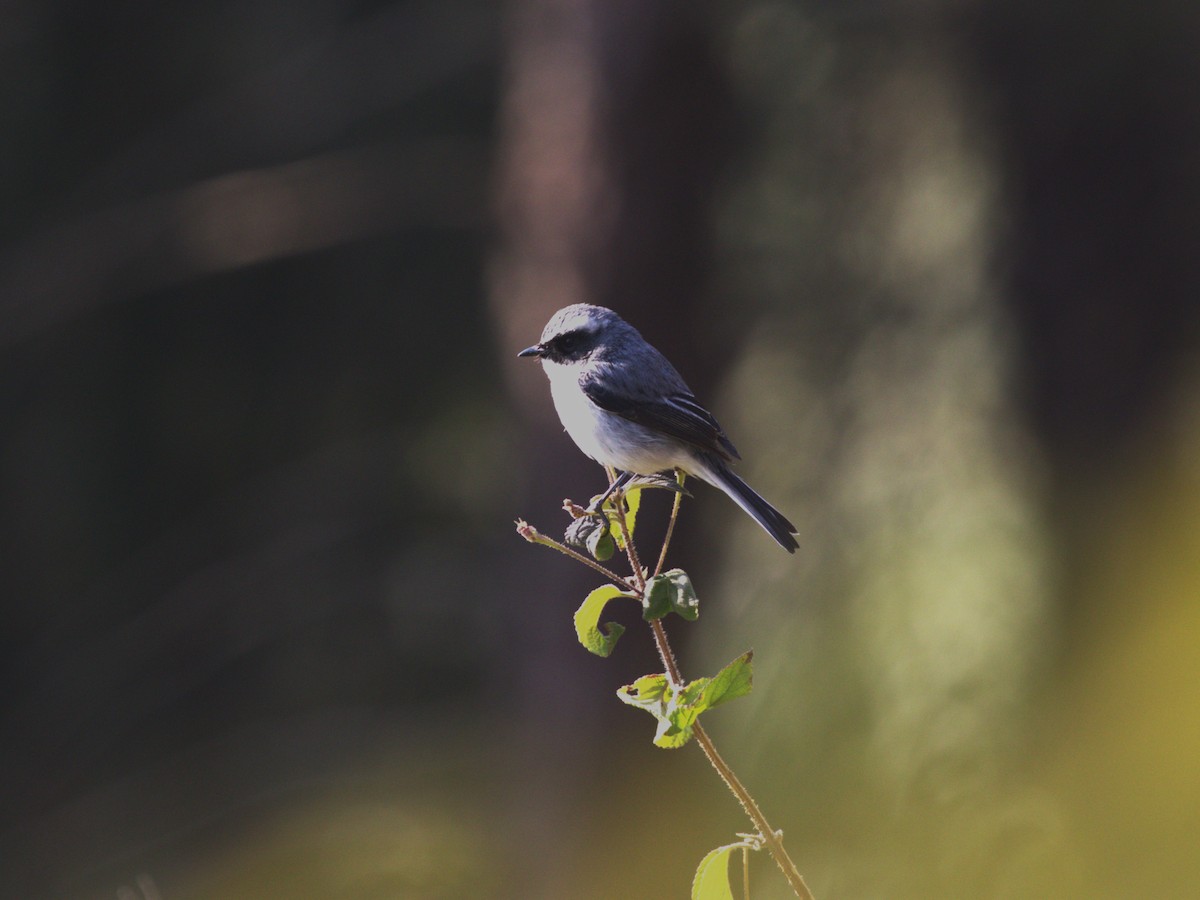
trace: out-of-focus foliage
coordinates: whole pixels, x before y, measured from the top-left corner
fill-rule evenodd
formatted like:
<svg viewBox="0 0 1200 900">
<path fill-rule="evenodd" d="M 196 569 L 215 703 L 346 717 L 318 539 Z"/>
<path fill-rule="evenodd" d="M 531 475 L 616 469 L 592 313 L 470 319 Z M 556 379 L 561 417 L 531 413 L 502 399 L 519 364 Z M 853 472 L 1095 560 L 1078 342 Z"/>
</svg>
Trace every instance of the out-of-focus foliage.
<svg viewBox="0 0 1200 900">
<path fill-rule="evenodd" d="M 740 472 L 799 526 L 801 550 L 791 558 L 705 485 L 686 498 L 671 560 L 693 576 L 705 616 L 667 619 L 690 677 L 754 647 L 755 692 L 713 717 L 711 734 L 766 808 L 818 897 L 1179 897 L 1200 894 L 1200 329 L 1199 8 L 1195 4 L 823 3 L 733 0 L 687 6 L 595 0 L 80 4 L 20 1 L 5 6 L 0 41 L 0 605 L 0 895 L 27 897 L 678 897 L 707 848 L 729 844 L 744 821 L 698 752 L 661 753 L 646 742 L 646 721 L 612 696 L 657 664 L 634 604 L 605 607 L 628 629 L 607 660 L 586 653 L 571 635 L 571 609 L 596 583 L 512 537 L 515 516 L 557 534 L 564 495 L 584 501 L 606 483 L 560 432 L 538 366 L 513 358 L 557 307 L 582 298 L 613 305 L 667 353 L 746 456 Z M 661 533 L 671 495 L 651 491 L 638 513 L 638 536 Z M 754 897 L 783 896 L 778 876 L 754 853 Z"/>
</svg>

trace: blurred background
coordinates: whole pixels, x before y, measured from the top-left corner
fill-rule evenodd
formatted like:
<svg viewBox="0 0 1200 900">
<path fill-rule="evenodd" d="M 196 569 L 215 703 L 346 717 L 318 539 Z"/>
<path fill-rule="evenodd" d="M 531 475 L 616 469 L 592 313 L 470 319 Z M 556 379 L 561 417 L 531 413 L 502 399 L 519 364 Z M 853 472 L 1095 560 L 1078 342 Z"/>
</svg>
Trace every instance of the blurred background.
<svg viewBox="0 0 1200 900">
<path fill-rule="evenodd" d="M 0 642 L 0 896 L 18 898 L 652 898 L 685 896 L 698 859 L 749 826 L 697 749 L 655 750 L 650 718 L 621 706 L 612 691 L 657 666 L 652 646 L 631 610 L 610 610 L 631 628 L 609 661 L 577 645 L 569 616 L 596 578 L 514 535 L 517 516 L 557 534 L 563 496 L 585 501 L 604 481 L 560 431 L 539 366 L 516 358 L 556 308 L 581 300 L 613 306 L 670 356 L 743 451 L 742 474 L 798 524 L 801 551 L 788 557 L 722 496 L 700 485 L 686 504 L 672 560 L 694 576 L 703 616 L 671 625 L 685 673 L 697 677 L 755 648 L 755 693 L 710 715 L 710 734 L 759 799 L 819 898 L 1198 897 L 1200 876 L 1200 7 L 1185 0 L 1116 3 L 563 0 L 238 0 L 201 4 L 11 0 L 0 7 Z M 768 860 L 754 859 L 755 898 L 786 896 Z M 667 499 L 647 499 L 644 540 L 662 532 Z"/>
</svg>

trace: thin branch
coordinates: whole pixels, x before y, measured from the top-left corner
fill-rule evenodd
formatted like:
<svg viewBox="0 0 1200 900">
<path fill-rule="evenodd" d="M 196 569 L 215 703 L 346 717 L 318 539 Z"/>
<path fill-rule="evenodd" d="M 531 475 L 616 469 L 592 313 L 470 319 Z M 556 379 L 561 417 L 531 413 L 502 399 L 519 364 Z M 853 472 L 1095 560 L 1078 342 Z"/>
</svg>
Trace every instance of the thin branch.
<svg viewBox="0 0 1200 900">
<path fill-rule="evenodd" d="M 684 685 L 684 680 L 676 658 L 667 638 L 665 630 L 660 619 L 655 619 L 650 622 L 656 647 L 663 662 L 668 679 L 673 688 L 678 689 Z"/>
<path fill-rule="evenodd" d="M 764 844 L 799 900 L 815 900 L 783 844 L 781 833 L 773 830 L 757 803 L 720 754 L 702 725 L 697 721 L 692 724 L 693 735 L 712 766 L 738 801 L 756 828 Z M 600 572 L 627 591 L 632 583 L 591 559 L 540 533 L 522 520 L 517 521 L 517 531 L 528 541 L 551 547 Z M 628 559 L 633 570 L 634 591 L 640 598 L 645 596 L 645 578 L 626 522 L 624 496 L 618 492 L 615 508 Z M 660 619 L 650 621 L 656 648 L 663 663 L 666 675 L 673 687 L 678 688 L 684 684 L 681 671 Z M 660 574 L 681 504 L 681 494 L 677 492 L 663 545 L 654 574 Z M 748 871 L 744 866 L 744 887 L 748 896 Z M 678 473 L 681 486 L 684 474 Z"/>
<path fill-rule="evenodd" d="M 680 490 L 675 493 L 672 509 L 663 543 L 653 575 L 657 575 L 661 573 L 664 566 L 667 553 L 681 506 L 685 474 L 681 469 L 676 469 L 676 476 Z"/>
<path fill-rule="evenodd" d="M 761 834 L 768 850 L 795 893 L 802 900 L 815 900 L 783 845 L 780 835 L 772 829 L 753 797 L 721 756 L 698 720 L 692 725 L 695 738 L 711 764 L 736 798 Z M 661 620 L 655 619 L 650 622 L 656 646 L 665 668 L 669 682 L 677 689 L 685 683 Z M 640 585 L 644 589 L 640 565 L 625 521 L 623 498 L 619 497 L 616 506 L 618 523 L 623 535 L 629 560 Z M 676 493 L 671 518 L 655 574 L 660 571 L 664 563 L 667 547 L 681 503 L 682 493 Z M 683 473 L 679 472 L 679 478 L 682 486 Z"/>
<path fill-rule="evenodd" d="M 543 534 L 523 520 L 517 519 L 516 524 L 516 529 L 519 535 L 531 543 L 538 544 L 552 548 L 577 561 L 582 563 L 599 572 L 624 590 L 633 590 L 640 599 L 642 591 L 633 585 L 626 579 L 596 562 L 592 559 Z"/>
<path fill-rule="evenodd" d="M 813 896 L 783 845 L 780 833 L 772 830 L 764 815 L 752 796 L 718 752 L 698 720 L 693 725 L 693 733 L 698 743 L 719 775 L 735 796 L 762 836 L 768 850 L 795 893 L 802 900 L 814 900 Z"/>
<path fill-rule="evenodd" d="M 640 590 L 644 592 L 646 584 L 643 570 L 627 524 L 625 509 L 625 495 L 623 490 L 617 490 L 614 500 L 614 507 L 617 512 L 617 519 L 628 559 L 635 579 Z"/>
</svg>

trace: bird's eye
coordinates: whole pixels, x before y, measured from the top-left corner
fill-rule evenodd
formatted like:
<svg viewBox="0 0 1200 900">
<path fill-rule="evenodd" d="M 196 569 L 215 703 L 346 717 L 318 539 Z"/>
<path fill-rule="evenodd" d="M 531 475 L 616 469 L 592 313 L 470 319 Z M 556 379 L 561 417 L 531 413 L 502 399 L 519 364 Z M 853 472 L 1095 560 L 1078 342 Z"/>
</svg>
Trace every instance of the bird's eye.
<svg viewBox="0 0 1200 900">
<path fill-rule="evenodd" d="M 561 335 L 554 340 L 555 348 L 560 355 L 569 356 L 579 350 L 582 344 L 583 335 L 578 331 L 571 331 Z"/>
</svg>

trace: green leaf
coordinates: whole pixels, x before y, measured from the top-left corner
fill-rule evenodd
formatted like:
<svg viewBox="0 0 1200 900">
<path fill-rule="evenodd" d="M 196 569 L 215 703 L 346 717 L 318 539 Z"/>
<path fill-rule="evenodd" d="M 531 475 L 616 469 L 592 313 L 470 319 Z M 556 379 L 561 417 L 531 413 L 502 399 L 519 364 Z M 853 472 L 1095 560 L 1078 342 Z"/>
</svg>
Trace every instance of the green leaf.
<svg viewBox="0 0 1200 900">
<path fill-rule="evenodd" d="M 675 702 L 675 692 L 664 674 L 645 675 L 633 683 L 617 690 L 617 696 L 626 704 L 640 708 L 651 714 L 659 723 L 653 743 L 657 746 L 668 749 L 682 746 L 691 738 L 691 728 L 684 731 L 674 725 L 670 714 Z"/>
<path fill-rule="evenodd" d="M 616 546 L 613 541 L 607 519 L 598 515 L 582 515 L 571 522 L 564 534 L 564 540 L 568 545 L 585 549 L 597 560 L 603 562 L 611 558 L 614 554 Z"/>
<path fill-rule="evenodd" d="M 625 522 L 631 540 L 633 536 L 638 511 L 640 507 L 641 488 L 628 488 L 622 493 L 625 503 Z M 604 503 L 602 509 L 610 524 L 610 528 L 613 538 L 620 549 L 624 550 L 625 546 L 620 524 L 620 515 L 616 503 L 616 496 L 607 499 Z"/>
<path fill-rule="evenodd" d="M 654 705 L 662 702 L 670 690 L 669 682 L 666 676 L 662 674 L 654 674 L 640 677 L 631 685 L 627 685 L 618 690 L 618 694 L 625 702 L 642 708 L 651 709 Z"/>
<path fill-rule="evenodd" d="M 612 558 L 615 552 L 616 546 L 613 535 L 608 527 L 594 529 L 589 533 L 586 543 L 588 551 L 597 561 L 604 562 Z"/>
<path fill-rule="evenodd" d="M 605 585 L 591 591 L 574 615 L 574 623 L 579 641 L 587 650 L 603 658 L 610 655 L 618 639 L 625 630 L 623 626 L 615 622 L 606 622 L 601 630 L 599 619 L 608 602 L 617 597 L 625 597 L 636 600 L 636 596 L 623 592 L 614 585 Z"/>
<path fill-rule="evenodd" d="M 653 743 L 661 748 L 672 749 L 683 746 L 691 739 L 694 725 L 700 714 L 717 705 L 750 692 L 752 685 L 752 651 L 748 651 L 723 668 L 716 676 L 697 679 L 676 690 L 662 674 L 644 676 L 633 683 L 618 689 L 617 694 L 623 703 L 643 709 L 654 717 L 658 723 Z"/>
<path fill-rule="evenodd" d="M 701 704 L 705 709 L 710 709 L 730 700 L 749 694 L 752 689 L 752 665 L 753 651 L 747 651 L 727 665 L 709 680 L 702 693 Z"/>
<path fill-rule="evenodd" d="M 612 558 L 612 554 L 617 551 L 617 545 L 613 544 L 612 536 L 608 530 L 608 520 L 603 516 L 590 516 L 579 516 L 567 526 L 562 539 L 571 547 L 581 547 L 602 563 Z"/>
<path fill-rule="evenodd" d="M 666 716 L 669 727 L 663 728 L 661 724 L 656 737 L 656 743 L 665 748 L 684 745 L 693 736 L 693 726 L 700 714 L 706 708 L 698 705 L 704 686 L 709 682 L 709 678 L 702 678 L 690 683 L 668 700 L 666 707 Z"/>
<path fill-rule="evenodd" d="M 670 612 L 675 612 L 688 621 L 695 621 L 698 617 L 698 600 L 694 587 L 686 573 L 680 569 L 672 569 L 650 579 L 647 583 L 644 603 L 643 617 L 647 622 L 662 618 Z"/>
<path fill-rule="evenodd" d="M 704 856 L 698 867 L 693 881 L 691 895 L 692 900 L 735 900 L 730 887 L 728 870 L 730 857 L 733 851 L 745 847 L 745 842 L 715 848 Z"/>
<path fill-rule="evenodd" d="M 692 736 L 691 726 L 695 719 L 689 708 L 680 706 L 680 697 L 689 695 L 687 687 L 677 693 L 663 674 L 643 676 L 633 683 L 618 689 L 617 696 L 626 704 L 643 709 L 654 717 L 658 723 L 653 743 L 661 748 L 672 749 L 683 746 Z"/>
</svg>

